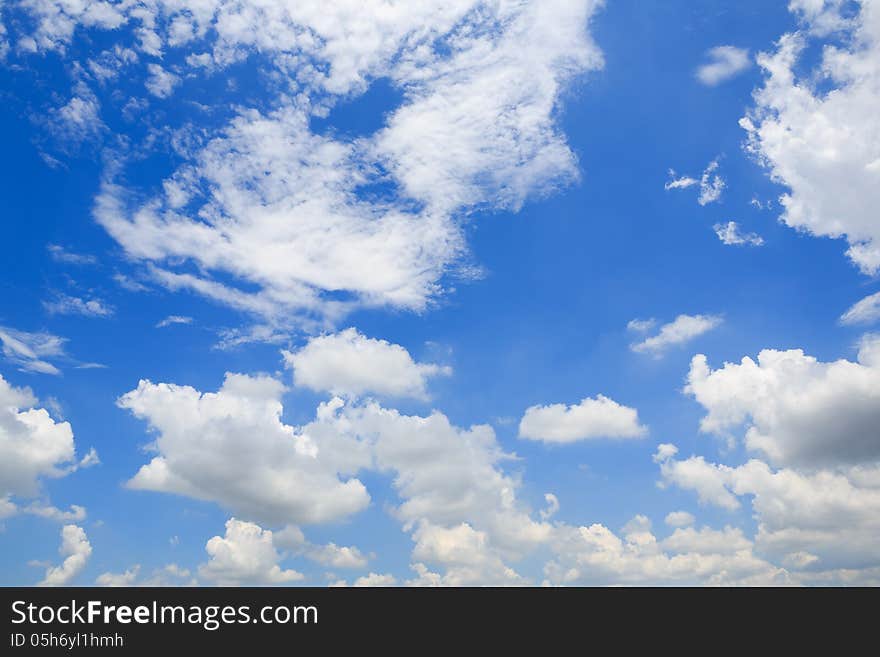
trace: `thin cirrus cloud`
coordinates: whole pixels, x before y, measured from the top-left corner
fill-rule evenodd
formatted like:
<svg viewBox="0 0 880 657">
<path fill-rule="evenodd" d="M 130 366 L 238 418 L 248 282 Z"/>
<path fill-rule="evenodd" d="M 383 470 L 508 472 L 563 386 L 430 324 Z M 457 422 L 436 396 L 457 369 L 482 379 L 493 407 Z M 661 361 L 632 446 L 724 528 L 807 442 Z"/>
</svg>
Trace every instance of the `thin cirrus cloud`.
<svg viewBox="0 0 880 657">
<path fill-rule="evenodd" d="M 600 438 L 623 439 L 632 439 L 647 436 L 648 429 L 639 422 L 637 409 L 624 406 L 601 394 L 593 398 L 585 398 L 578 404 L 567 406 L 563 404 L 555 404 L 544 406 L 533 406 L 527 409 L 519 425 L 519 437 L 549 443 L 569 443 Z"/>
<path fill-rule="evenodd" d="M 65 348 L 66 339 L 47 332 L 28 332 L 0 326 L 0 345 L 2 349 L 3 356 L 21 370 L 46 374 L 58 375 L 62 372 L 50 360 L 66 357 Z"/>
<path fill-rule="evenodd" d="M 860 300 L 851 306 L 840 318 L 840 323 L 844 325 L 853 325 L 874 323 L 880 320 L 880 292 L 868 296 Z"/>
<path fill-rule="evenodd" d="M 193 323 L 193 318 L 188 316 L 174 315 L 169 315 L 155 324 L 155 328 L 166 328 L 175 325 L 187 325 Z"/>
<path fill-rule="evenodd" d="M 715 86 L 736 76 L 751 67 L 752 63 L 747 49 L 726 45 L 712 47 L 706 54 L 708 61 L 697 69 L 696 76 L 701 83 L 707 86 Z"/>
<path fill-rule="evenodd" d="M 719 315 L 689 315 L 683 314 L 676 317 L 673 321 L 662 326 L 656 335 L 648 337 L 642 341 L 631 345 L 631 350 L 638 353 L 650 354 L 655 357 L 660 357 L 670 348 L 684 344 L 716 328 L 722 324 L 723 320 Z"/>
<path fill-rule="evenodd" d="M 114 308 L 102 300 L 94 298 L 90 299 L 85 299 L 64 294 L 57 294 L 52 300 L 44 301 L 43 305 L 45 309 L 49 314 L 58 315 L 78 315 L 88 317 L 108 317 L 114 314 Z"/>
</svg>

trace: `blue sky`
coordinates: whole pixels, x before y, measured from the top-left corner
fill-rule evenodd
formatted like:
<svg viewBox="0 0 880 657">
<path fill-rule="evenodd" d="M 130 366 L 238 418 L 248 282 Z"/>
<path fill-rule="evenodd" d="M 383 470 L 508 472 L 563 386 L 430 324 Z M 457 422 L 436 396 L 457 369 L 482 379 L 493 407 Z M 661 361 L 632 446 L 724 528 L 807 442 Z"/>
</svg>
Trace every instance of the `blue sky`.
<svg viewBox="0 0 880 657">
<path fill-rule="evenodd" d="M 69 3 L 0 3 L 3 228 L 0 315 L 2 396 L 0 503 L 3 584 L 765 584 L 875 583 L 880 579 L 880 556 L 872 539 L 880 527 L 880 344 L 870 331 L 880 317 L 878 289 L 880 130 L 875 111 L 880 70 L 880 6 L 875 2 L 680 2 L 408 3 L 383 11 L 339 4 L 204 2 L 202 14 L 170 0 Z"/>
</svg>

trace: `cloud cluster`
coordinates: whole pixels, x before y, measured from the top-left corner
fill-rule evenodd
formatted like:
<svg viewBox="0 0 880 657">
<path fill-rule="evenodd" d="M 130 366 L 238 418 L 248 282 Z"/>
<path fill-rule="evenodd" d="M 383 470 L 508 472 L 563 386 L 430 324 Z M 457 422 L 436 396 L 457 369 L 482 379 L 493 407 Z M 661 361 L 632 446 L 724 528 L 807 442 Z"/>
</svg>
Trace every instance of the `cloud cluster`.
<svg viewBox="0 0 880 657">
<path fill-rule="evenodd" d="M 765 73 L 765 83 L 755 94 L 755 106 L 740 122 L 748 134 L 748 148 L 770 172 L 772 179 L 788 188 L 780 198 L 783 223 L 818 236 L 847 239 L 849 257 L 865 273 L 872 274 L 880 270 L 880 228 L 875 209 L 880 203 L 880 123 L 876 118 L 876 101 L 880 75 L 880 5 L 874 0 L 861 0 L 857 3 L 791 2 L 801 19 L 800 30 L 782 35 L 774 52 L 760 54 L 757 61 Z M 820 62 L 803 70 L 807 49 L 816 46 L 821 48 Z M 847 13 L 845 3 L 859 10 L 853 17 Z"/>
<path fill-rule="evenodd" d="M 601 67 L 603 58 L 588 33 L 588 22 L 601 3 L 596 0 L 490 3 L 477 0 L 345 3 L 278 3 L 208 0 L 193 7 L 178 0 L 153 0 L 147 3 L 73 3 L 39 0 L 15 7 L 27 20 L 10 21 L 16 54 L 53 52 L 64 58 L 71 44 L 98 31 L 115 42 L 75 70 L 78 87 L 59 120 L 81 133 L 100 124 L 100 106 L 86 84 L 110 85 L 124 69 L 128 79 L 142 75 L 148 93 L 160 101 L 178 92 L 189 78 L 210 75 L 253 56 L 275 80 L 289 80 L 288 87 L 269 84 L 270 102 L 262 107 L 241 107 L 230 121 L 207 135 L 206 143 L 180 151 L 185 163 L 165 179 L 162 192 L 151 199 L 122 185 L 118 161 L 109 167 L 94 215 L 133 259 L 144 264 L 158 282 L 172 289 L 187 289 L 261 317 L 270 324 L 311 321 L 333 322 L 354 307 L 365 305 L 421 310 L 444 291 L 444 279 L 467 252 L 459 219 L 475 207 L 519 208 L 529 196 L 542 195 L 578 178 L 576 160 L 555 124 L 562 94 L 572 77 Z M 310 118 L 360 94 L 383 77 L 404 93 L 404 104 L 388 112 L 383 127 L 373 134 L 350 139 L 312 132 Z M 173 53 L 175 64 L 160 63 Z"/>
</svg>

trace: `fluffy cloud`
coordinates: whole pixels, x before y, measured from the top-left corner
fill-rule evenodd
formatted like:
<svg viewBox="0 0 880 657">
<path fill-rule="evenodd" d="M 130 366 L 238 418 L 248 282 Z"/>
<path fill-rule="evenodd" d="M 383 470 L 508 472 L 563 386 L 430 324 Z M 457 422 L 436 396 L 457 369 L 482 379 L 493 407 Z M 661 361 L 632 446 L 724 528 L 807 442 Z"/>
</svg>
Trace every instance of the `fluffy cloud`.
<svg viewBox="0 0 880 657">
<path fill-rule="evenodd" d="M 638 353 L 647 353 L 659 358 L 669 347 L 683 344 L 717 327 L 723 322 L 719 316 L 707 315 L 689 315 L 681 314 L 674 321 L 661 326 L 659 333 L 631 346 L 632 350 Z"/>
<path fill-rule="evenodd" d="M 35 408 L 37 401 L 29 389 L 12 387 L 0 374 L 0 498 L 12 495 L 32 498 L 40 493 L 40 479 L 61 477 L 77 467 L 73 432 L 68 422 L 56 422 L 44 408 Z"/>
<path fill-rule="evenodd" d="M 702 431 L 723 436 L 745 424 L 744 443 L 749 450 L 760 453 L 772 463 L 779 465 L 827 466 L 880 460 L 880 442 L 876 430 L 880 417 L 880 337 L 870 336 L 863 340 L 856 362 L 845 360 L 823 363 L 799 350 L 762 350 L 755 361 L 747 356 L 738 364 L 728 363 L 716 370 L 711 370 L 704 355 L 695 356 L 691 364 L 686 390 L 708 411 L 700 425 Z"/>
<path fill-rule="evenodd" d="M 61 533 L 61 545 L 58 551 L 64 559 L 60 565 L 49 567 L 46 572 L 44 578 L 38 586 L 65 586 L 83 571 L 92 552 L 92 548 L 85 532 L 80 526 L 70 524 L 63 527 Z"/>
<path fill-rule="evenodd" d="M 158 434 L 154 445 L 157 455 L 128 482 L 129 487 L 184 495 L 216 502 L 236 514 L 266 524 L 322 522 L 342 518 L 365 508 L 370 499 L 363 484 L 353 477 L 339 478 L 345 473 L 352 473 L 369 460 L 359 441 L 328 431 L 320 420 L 299 429 L 282 423 L 280 397 L 284 389 L 282 383 L 270 378 L 228 374 L 218 393 L 202 393 L 190 387 L 141 381 L 138 388 L 120 398 L 117 404 L 147 421 Z M 334 402 L 319 406 L 318 416 L 333 413 Z"/>
<path fill-rule="evenodd" d="M 786 571 L 767 562 L 756 555 L 751 542 L 737 529 L 714 530 L 710 528 L 692 529 L 676 529 L 670 537 L 660 542 L 652 532 L 650 521 L 643 516 L 636 516 L 622 530 L 622 537 L 602 525 L 559 527 L 554 548 L 556 555 L 545 567 L 547 583 L 556 585 L 641 584 L 775 585 L 788 583 L 791 579 Z"/>
<path fill-rule="evenodd" d="M 215 536 L 208 540 L 205 548 L 210 557 L 209 561 L 199 567 L 199 576 L 205 580 L 221 586 L 260 585 L 277 585 L 302 580 L 304 575 L 296 571 L 282 569 L 278 564 L 280 556 L 273 544 L 271 531 L 262 529 L 256 524 L 241 521 L 231 518 L 226 523 L 225 537 Z"/>
<path fill-rule="evenodd" d="M 776 51 L 759 55 L 758 62 L 766 74 L 765 84 L 754 94 L 756 105 L 740 123 L 748 133 L 748 147 L 776 181 L 789 189 L 779 198 L 783 209 L 781 218 L 787 225 L 820 236 L 847 239 L 849 256 L 864 273 L 876 273 L 880 267 L 880 228 L 875 209 L 880 203 L 880 123 L 876 119 L 877 90 L 880 80 L 880 5 L 874 0 L 862 0 L 852 5 L 860 11 L 853 17 L 844 14 L 844 3 L 791 2 L 801 19 L 801 29 L 781 36 Z M 804 69 L 804 52 L 813 46 L 821 47 L 821 58 L 817 66 Z"/>
<path fill-rule="evenodd" d="M 597 438 L 639 438 L 647 435 L 647 428 L 639 423 L 637 410 L 620 404 L 602 394 L 594 398 L 586 398 L 576 405 L 553 404 L 546 406 L 533 406 L 527 409 L 519 425 L 519 437 L 558 443 L 566 443 Z"/>
<path fill-rule="evenodd" d="M 729 221 L 725 224 L 717 223 L 712 227 L 716 235 L 723 244 L 733 246 L 740 246 L 744 245 L 755 246 L 760 246 L 764 244 L 763 238 L 755 233 L 742 233 L 738 224 L 734 221 Z"/>
<path fill-rule="evenodd" d="M 426 398 L 426 380 L 432 376 L 451 373 L 450 368 L 431 364 L 416 363 L 405 348 L 387 341 L 367 338 L 352 327 L 339 333 L 311 338 L 306 345 L 296 352 L 284 352 L 285 361 L 292 370 L 295 385 L 341 395 L 358 396 L 370 393 L 393 397 Z"/>
<path fill-rule="evenodd" d="M 732 510 L 740 506 L 740 497 L 751 496 L 752 507 L 759 524 L 756 542 L 761 551 L 785 562 L 789 568 L 809 568 L 813 570 L 877 567 L 876 537 L 880 525 L 880 469 L 876 465 L 855 467 L 836 471 L 828 470 L 802 472 L 789 468 L 776 470 L 756 459 L 735 467 L 706 462 L 702 457 L 693 456 L 684 460 L 669 459 L 661 464 L 662 481 L 696 493 L 702 501 Z"/>
<path fill-rule="evenodd" d="M 95 582 L 96 586 L 111 587 L 122 587 L 137 586 L 150 587 L 179 586 L 183 585 L 192 586 L 197 584 L 196 580 L 191 574 L 189 570 L 172 563 L 160 568 L 154 569 L 148 576 L 140 577 L 141 566 L 138 564 L 121 573 L 105 572 L 98 576 Z"/>
<path fill-rule="evenodd" d="M 845 325 L 867 324 L 875 322 L 880 319 L 880 292 L 868 296 L 862 299 L 849 308 L 840 318 L 840 322 Z"/>
<path fill-rule="evenodd" d="M 664 521 L 668 525 L 675 528 L 691 526 L 695 521 L 694 515 L 686 511 L 675 511 L 667 514 Z"/>
<path fill-rule="evenodd" d="M 707 51 L 706 56 L 709 61 L 698 68 L 696 72 L 697 79 L 703 84 L 709 86 L 715 86 L 741 73 L 751 66 L 751 61 L 747 49 L 726 45 L 714 47 Z"/>
</svg>

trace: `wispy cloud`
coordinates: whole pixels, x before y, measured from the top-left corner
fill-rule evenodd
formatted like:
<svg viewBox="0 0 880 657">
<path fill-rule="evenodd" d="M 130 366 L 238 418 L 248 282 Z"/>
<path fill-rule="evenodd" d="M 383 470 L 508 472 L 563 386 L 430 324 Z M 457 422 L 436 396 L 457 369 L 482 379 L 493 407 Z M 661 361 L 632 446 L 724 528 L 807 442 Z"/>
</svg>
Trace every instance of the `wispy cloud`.
<svg viewBox="0 0 880 657">
<path fill-rule="evenodd" d="M 662 326 L 657 334 L 630 346 L 634 352 L 651 354 L 656 357 L 660 356 L 670 347 L 683 344 L 719 326 L 723 321 L 720 316 L 712 315 L 692 315 L 681 314 L 673 321 Z"/>
<path fill-rule="evenodd" d="M 721 242 L 726 245 L 737 246 L 762 246 L 764 242 L 763 238 L 754 232 L 750 233 L 745 233 L 741 232 L 740 227 L 735 221 L 729 221 L 726 223 L 717 223 L 712 227 Z"/>
<path fill-rule="evenodd" d="M 188 316 L 170 315 L 160 321 L 154 326 L 157 328 L 163 328 L 174 325 L 181 324 L 190 324 L 193 322 L 193 318 Z"/>
<path fill-rule="evenodd" d="M 114 309 L 103 301 L 99 299 L 85 299 L 64 294 L 58 294 L 52 301 L 44 301 L 43 305 L 46 311 L 51 314 L 68 315 L 80 315 L 90 317 L 107 317 L 113 315 Z"/>
<path fill-rule="evenodd" d="M 723 45 L 709 49 L 706 54 L 709 61 L 698 68 L 696 72 L 697 79 L 706 86 L 715 86 L 741 73 L 751 67 L 752 62 L 747 49 L 727 45 Z"/>
<path fill-rule="evenodd" d="M 48 360 L 66 356 L 64 348 L 66 339 L 47 332 L 37 332 L 33 333 L 0 326 L 0 340 L 4 357 L 22 370 L 47 374 L 57 375 L 61 373 L 59 369 Z"/>
<path fill-rule="evenodd" d="M 46 247 L 53 260 L 60 263 L 75 265 L 96 265 L 99 261 L 95 256 L 86 254 L 81 254 L 70 251 L 64 246 L 57 244 L 50 244 Z"/>
</svg>

